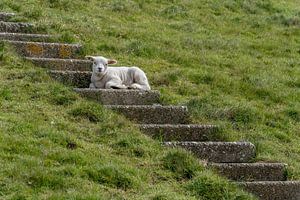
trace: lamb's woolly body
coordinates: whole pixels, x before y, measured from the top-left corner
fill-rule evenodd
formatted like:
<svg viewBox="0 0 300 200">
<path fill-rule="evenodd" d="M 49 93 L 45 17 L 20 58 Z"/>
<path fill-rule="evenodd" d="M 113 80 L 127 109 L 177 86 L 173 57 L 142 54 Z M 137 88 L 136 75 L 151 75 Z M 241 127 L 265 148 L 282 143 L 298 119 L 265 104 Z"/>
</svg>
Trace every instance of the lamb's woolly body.
<svg viewBox="0 0 300 200">
<path fill-rule="evenodd" d="M 115 86 L 116 87 L 120 86 L 120 85 L 129 87 L 133 85 L 134 83 L 138 83 L 143 82 L 144 84 L 142 85 L 144 85 L 143 89 L 147 90 L 151 89 L 145 86 L 149 85 L 145 75 L 144 72 L 137 67 L 108 67 L 105 73 L 101 74 L 93 73 L 91 79 L 91 87 L 98 88 L 103 88 L 101 89 L 107 88 L 107 89 Z M 140 88 L 135 88 L 138 89 Z"/>
<path fill-rule="evenodd" d="M 103 57 L 89 57 L 94 60 L 93 69 L 91 80 L 90 88 L 113 89 L 132 89 L 151 90 L 149 85 L 148 80 L 145 74 L 140 68 L 136 67 L 107 67 L 107 63 L 110 61 Z M 113 62 L 116 63 L 116 61 Z"/>
</svg>

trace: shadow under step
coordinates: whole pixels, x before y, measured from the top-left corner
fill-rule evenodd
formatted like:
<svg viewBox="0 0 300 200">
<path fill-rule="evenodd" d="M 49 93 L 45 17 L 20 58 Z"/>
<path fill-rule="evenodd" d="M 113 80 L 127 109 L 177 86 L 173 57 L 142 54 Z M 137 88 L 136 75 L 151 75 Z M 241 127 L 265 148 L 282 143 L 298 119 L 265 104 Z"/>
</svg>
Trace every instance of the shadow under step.
<svg viewBox="0 0 300 200">
<path fill-rule="evenodd" d="M 29 23 L 13 22 L 6 22 L 0 21 L 0 32 L 4 32 L 17 33 L 32 33 L 34 30 L 34 25 Z"/>
<path fill-rule="evenodd" d="M 107 89 L 103 89 L 75 88 L 75 92 L 79 93 L 82 97 L 84 97 L 95 100 L 105 105 L 148 105 L 159 104 L 160 94 L 158 91 L 151 90 L 149 91 L 137 90 L 125 90 Z"/>
<path fill-rule="evenodd" d="M 188 123 L 188 119 L 189 117 L 187 107 L 183 106 L 164 106 L 156 105 L 152 106 L 146 105 L 130 105 L 132 106 L 124 105 L 108 105 L 110 106 L 106 106 L 106 108 L 112 109 L 112 110 L 122 114 L 129 119 L 139 124 L 183 124 Z"/>
<path fill-rule="evenodd" d="M 221 140 L 219 139 L 223 137 L 219 134 L 219 129 L 217 126 L 211 125 L 206 125 L 184 124 L 175 124 L 177 125 L 171 124 L 142 124 L 139 126 L 140 130 L 149 136 L 155 139 L 159 139 L 163 141 L 216 141 Z"/>
<path fill-rule="evenodd" d="M 92 72 L 88 72 L 72 71 L 61 71 L 51 70 L 49 73 L 52 78 L 57 80 L 63 83 L 64 84 L 72 86 L 78 88 L 89 88 L 89 86 L 91 82 L 91 78 Z"/>
<path fill-rule="evenodd" d="M 247 191 L 253 194 L 262 200 L 300 200 L 300 181 L 261 181 L 259 182 L 240 182 L 239 185 L 243 187 Z"/>
<path fill-rule="evenodd" d="M 9 21 L 11 18 L 15 16 L 15 14 L 14 13 L 10 13 L 0 12 L 0 21 Z"/>
<path fill-rule="evenodd" d="M 191 152 L 200 159 L 205 160 L 209 162 L 222 163 L 241 163 L 250 162 L 255 156 L 255 147 L 252 143 L 246 142 L 164 142 L 163 144 L 168 147 L 174 147 L 172 148 L 180 147 L 187 150 Z"/>
<path fill-rule="evenodd" d="M 214 169 L 221 175 L 226 177 L 234 181 L 284 181 L 287 179 L 286 174 L 286 164 L 280 163 L 210 163 L 209 166 L 210 166 Z"/>
<path fill-rule="evenodd" d="M 71 71 L 91 71 L 92 69 L 92 61 L 87 60 L 73 59 L 68 59 L 48 58 L 38 58 L 26 57 L 26 60 L 28 60 L 41 67 L 46 68 L 50 70 L 54 70 Z"/>
<path fill-rule="evenodd" d="M 82 46 L 78 44 L 74 44 L 54 43 L 32 42 L 16 41 L 15 41 L 7 40 L 5 41 L 15 47 L 16 51 L 21 55 L 25 57 L 36 57 L 57 58 L 75 58 L 80 57 L 81 49 L 82 51 Z"/>
<path fill-rule="evenodd" d="M 50 35 L 44 34 L 30 34 L 18 33 L 14 33 L 2 32 L 4 33 L 0 33 L 0 40 L 5 40 L 22 41 L 26 41 L 43 42 L 47 42 L 52 40 L 56 37 Z"/>
</svg>

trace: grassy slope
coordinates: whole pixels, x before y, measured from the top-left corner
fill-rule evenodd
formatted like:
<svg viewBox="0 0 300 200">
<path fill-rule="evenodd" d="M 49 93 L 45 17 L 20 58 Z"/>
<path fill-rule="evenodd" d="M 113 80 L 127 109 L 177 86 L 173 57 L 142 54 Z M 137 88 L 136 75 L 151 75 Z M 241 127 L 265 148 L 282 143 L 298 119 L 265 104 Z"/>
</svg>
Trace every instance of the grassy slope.
<svg viewBox="0 0 300 200">
<path fill-rule="evenodd" d="M 39 69 L 15 56 L 12 50 L 1 44 L 0 53 L 0 112 L 0 199 L 157 199 L 252 199 L 251 197 L 209 171 L 204 169 L 197 159 L 182 151 L 163 149 L 160 144 L 144 136 L 131 124 L 125 119 L 106 110 L 99 105 L 80 98 L 68 88 L 51 80 L 43 69 Z M 9 10 L 6 5 L 18 12 L 23 9 L 35 19 L 40 13 L 25 9 L 28 6 L 34 6 L 29 3 L 13 3 L 7 2 L 1 2 L 1 9 Z M 51 9 L 49 11 L 65 12 L 58 9 Z M 68 40 L 68 34 L 64 34 L 63 40 Z M 40 9 L 39 4 L 34 4 L 35 9 Z M 18 5 L 25 6 L 18 9 Z"/>
<path fill-rule="evenodd" d="M 159 142 L 154 141 L 140 133 L 137 128 L 125 119 L 112 113 L 96 103 L 90 102 L 77 96 L 71 89 L 57 83 L 50 79 L 45 70 L 37 68 L 15 56 L 10 48 L 2 44 L 0 51 L 0 151 L 0 199 L 154 199 L 253 199 L 233 185 L 204 168 L 202 164 L 190 155 L 180 150 L 171 150 L 162 148 Z"/>
<path fill-rule="evenodd" d="M 51 33 L 61 33 L 63 41 L 76 41 L 85 44 L 87 54 L 99 54 L 118 59 L 120 64 L 141 66 L 147 73 L 154 88 L 161 90 L 166 103 L 177 103 L 189 105 L 195 122 L 214 122 L 224 126 L 224 136 L 230 140 L 250 140 L 258 146 L 258 159 L 283 161 L 290 164 L 289 172 L 290 178 L 300 178 L 299 135 L 300 125 L 300 92 L 299 45 L 300 7 L 296 0 L 283 1 L 273 0 L 265 1 L 261 0 L 249 1 L 167 1 L 125 0 L 100 1 L 92 0 L 86 1 L 54 0 L 44 1 L 30 0 L 17 2 L 5 0 L 0 3 L 0 8 L 19 12 L 27 19 L 40 25 L 41 29 Z"/>
</svg>

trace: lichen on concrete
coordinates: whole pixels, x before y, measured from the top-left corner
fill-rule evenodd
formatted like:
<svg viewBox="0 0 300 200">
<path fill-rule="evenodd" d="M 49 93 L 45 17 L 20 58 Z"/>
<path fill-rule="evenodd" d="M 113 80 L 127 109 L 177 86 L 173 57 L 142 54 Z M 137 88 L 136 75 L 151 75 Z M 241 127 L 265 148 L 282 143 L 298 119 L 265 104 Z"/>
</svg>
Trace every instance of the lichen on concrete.
<svg viewBox="0 0 300 200">
<path fill-rule="evenodd" d="M 6 41 L 9 43 L 14 46 L 18 53 L 26 57 L 30 57 L 32 56 L 36 57 L 53 58 L 76 58 L 81 57 L 77 54 L 79 53 L 81 49 L 81 45 L 71 45 L 69 44 L 51 43 L 33 42 L 15 41 Z M 62 47 L 65 50 L 61 50 Z"/>
<path fill-rule="evenodd" d="M 72 54 L 72 50 L 70 46 L 66 45 L 61 45 L 59 49 L 59 57 L 62 58 L 69 58 Z"/>
<path fill-rule="evenodd" d="M 26 43 L 25 49 L 26 53 L 30 55 L 30 56 L 39 57 L 43 55 L 44 53 L 44 51 L 43 46 L 39 45 L 35 43 L 28 43 L 27 45 Z"/>
</svg>

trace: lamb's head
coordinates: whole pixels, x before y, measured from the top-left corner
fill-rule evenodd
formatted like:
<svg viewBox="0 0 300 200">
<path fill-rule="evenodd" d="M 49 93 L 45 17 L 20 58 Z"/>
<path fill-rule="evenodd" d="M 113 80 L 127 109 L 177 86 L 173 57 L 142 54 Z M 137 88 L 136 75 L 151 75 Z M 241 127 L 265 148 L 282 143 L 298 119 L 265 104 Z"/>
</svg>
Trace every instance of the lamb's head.
<svg viewBox="0 0 300 200">
<path fill-rule="evenodd" d="M 100 74 L 104 74 L 106 72 L 108 65 L 115 64 L 117 63 L 117 61 L 112 59 L 108 59 L 104 57 L 100 56 L 87 56 L 85 57 L 93 62 L 93 66 L 92 67 L 93 73 Z"/>
</svg>

